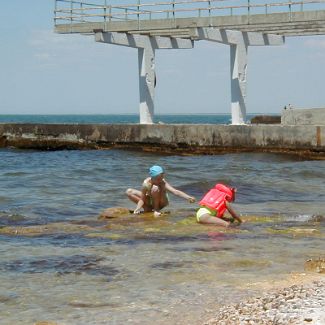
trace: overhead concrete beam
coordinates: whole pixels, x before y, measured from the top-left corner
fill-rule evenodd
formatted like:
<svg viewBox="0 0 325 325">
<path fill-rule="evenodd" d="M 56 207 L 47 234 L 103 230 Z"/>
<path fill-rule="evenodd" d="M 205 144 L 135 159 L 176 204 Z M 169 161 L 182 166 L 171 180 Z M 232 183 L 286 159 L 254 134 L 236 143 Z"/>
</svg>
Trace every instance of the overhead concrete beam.
<svg viewBox="0 0 325 325">
<path fill-rule="evenodd" d="M 193 48 L 194 44 L 192 40 L 186 39 L 167 37 L 156 36 L 138 35 L 126 33 L 110 32 L 95 32 L 95 38 L 96 42 L 99 42 L 124 46 L 135 48 L 143 48 L 147 47 L 149 42 L 152 48 L 157 49 L 189 49 Z"/>
<path fill-rule="evenodd" d="M 204 40 L 216 42 L 228 45 L 233 45 L 243 43 L 247 46 L 255 46 L 278 45 L 283 45 L 285 41 L 284 37 L 279 35 L 262 33 L 254 32 L 244 32 L 232 30 L 223 29 L 219 29 L 211 27 L 207 28 L 200 28 L 202 27 L 192 29 L 192 37 L 200 40 Z"/>
</svg>

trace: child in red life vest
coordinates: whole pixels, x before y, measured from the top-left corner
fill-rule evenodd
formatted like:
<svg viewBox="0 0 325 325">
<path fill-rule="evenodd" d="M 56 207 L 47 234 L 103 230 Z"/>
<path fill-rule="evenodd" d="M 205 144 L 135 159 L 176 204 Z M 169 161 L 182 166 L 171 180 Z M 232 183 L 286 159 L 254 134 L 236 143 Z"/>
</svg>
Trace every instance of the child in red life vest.
<svg viewBox="0 0 325 325">
<path fill-rule="evenodd" d="M 206 224 L 212 224 L 227 227 L 231 224 L 222 218 L 226 210 L 230 213 L 232 217 L 240 223 L 242 223 L 241 219 L 231 206 L 229 202 L 233 202 L 235 200 L 235 196 L 236 188 L 230 188 L 222 184 L 216 184 L 214 188 L 210 190 L 202 199 L 199 203 L 201 207 L 197 212 L 196 216 L 199 223 Z"/>
</svg>

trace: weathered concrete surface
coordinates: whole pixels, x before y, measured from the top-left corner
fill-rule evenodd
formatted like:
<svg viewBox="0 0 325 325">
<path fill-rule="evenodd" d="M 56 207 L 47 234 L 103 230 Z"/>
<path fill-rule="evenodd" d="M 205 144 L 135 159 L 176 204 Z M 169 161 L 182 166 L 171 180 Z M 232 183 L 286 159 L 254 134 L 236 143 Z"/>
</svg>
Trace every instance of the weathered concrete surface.
<svg viewBox="0 0 325 325">
<path fill-rule="evenodd" d="M 321 159 L 325 159 L 325 126 L 303 125 L 290 126 L 276 125 L 231 125 L 197 124 L 159 125 L 121 124 L 98 125 L 92 124 L 68 125 L 64 124 L 0 124 L 0 147 L 30 148 L 44 150 L 73 149 L 93 149 L 120 148 L 179 154 L 210 154 L 246 151 L 284 152 L 299 154 Z"/>
<path fill-rule="evenodd" d="M 281 124 L 286 125 L 325 125 L 325 108 L 303 109 L 293 109 L 287 108 L 282 111 L 281 120 Z"/>
</svg>

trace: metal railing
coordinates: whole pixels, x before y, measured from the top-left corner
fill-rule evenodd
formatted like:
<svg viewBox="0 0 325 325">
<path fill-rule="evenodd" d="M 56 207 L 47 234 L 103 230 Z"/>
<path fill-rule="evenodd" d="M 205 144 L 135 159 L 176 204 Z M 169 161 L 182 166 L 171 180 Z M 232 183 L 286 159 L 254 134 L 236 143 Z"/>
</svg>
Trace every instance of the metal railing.
<svg viewBox="0 0 325 325">
<path fill-rule="evenodd" d="M 313 10 L 325 10 L 325 0 L 310 0 L 292 1 L 270 0 L 187 0 L 163 1 L 153 2 L 156 0 L 92 0 L 88 1 L 80 0 L 55 0 L 54 19 L 55 25 L 64 24 L 119 21 L 138 20 L 169 19 L 195 17 L 229 16 L 236 15 L 270 14 L 281 12 L 293 12 Z M 129 3 L 132 1 L 137 1 L 134 3 Z"/>
</svg>

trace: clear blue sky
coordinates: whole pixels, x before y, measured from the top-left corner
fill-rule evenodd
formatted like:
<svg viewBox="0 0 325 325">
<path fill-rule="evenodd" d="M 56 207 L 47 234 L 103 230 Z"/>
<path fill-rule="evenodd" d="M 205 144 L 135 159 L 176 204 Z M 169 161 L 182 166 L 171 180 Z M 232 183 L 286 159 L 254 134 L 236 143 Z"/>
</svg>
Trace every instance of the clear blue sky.
<svg viewBox="0 0 325 325">
<path fill-rule="evenodd" d="M 96 43 L 92 36 L 72 35 L 62 35 L 53 33 L 53 16 L 54 0 L 2 0 L 0 8 L 0 114 L 85 114 L 138 113 L 139 100 L 138 83 L 137 50 L 118 46 Z M 324 77 L 325 73 L 325 36 L 309 37 L 287 38 L 285 46 L 269 47 L 249 47 L 247 96 L 248 113 L 279 113 L 285 104 L 289 103 L 297 107 L 325 107 Z M 230 94 L 229 47 L 224 45 L 201 41 L 195 43 L 195 48 L 191 50 L 157 50 L 156 62 L 157 83 L 155 105 L 157 113 L 230 113 Z"/>
</svg>

